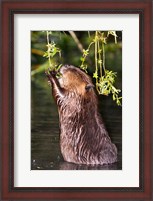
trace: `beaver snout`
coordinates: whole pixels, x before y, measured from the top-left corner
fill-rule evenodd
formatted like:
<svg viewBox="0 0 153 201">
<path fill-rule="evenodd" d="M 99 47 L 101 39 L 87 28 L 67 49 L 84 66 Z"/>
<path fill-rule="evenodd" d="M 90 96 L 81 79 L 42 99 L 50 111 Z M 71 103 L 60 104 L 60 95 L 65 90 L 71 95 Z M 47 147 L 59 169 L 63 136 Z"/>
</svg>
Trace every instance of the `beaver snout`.
<svg viewBox="0 0 153 201">
<path fill-rule="evenodd" d="M 63 74 L 67 71 L 70 66 L 66 65 L 62 66 L 59 70 L 59 73 L 62 74 Z"/>
</svg>

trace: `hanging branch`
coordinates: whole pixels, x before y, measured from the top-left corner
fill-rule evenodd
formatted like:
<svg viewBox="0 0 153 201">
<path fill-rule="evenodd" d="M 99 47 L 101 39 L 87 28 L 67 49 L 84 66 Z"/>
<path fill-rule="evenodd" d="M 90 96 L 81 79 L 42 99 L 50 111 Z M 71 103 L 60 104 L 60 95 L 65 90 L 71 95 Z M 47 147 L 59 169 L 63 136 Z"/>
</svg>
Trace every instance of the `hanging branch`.
<svg viewBox="0 0 153 201">
<path fill-rule="evenodd" d="M 119 97 L 120 89 L 116 89 L 115 85 L 114 87 L 116 76 L 117 78 L 117 73 L 112 71 L 107 70 L 105 66 L 105 45 L 107 44 L 107 40 L 109 36 L 110 35 L 114 36 L 115 44 L 117 43 L 117 35 L 115 31 L 108 31 L 106 37 L 106 32 L 96 31 L 95 32 L 94 38 L 90 43 L 87 49 L 85 50 L 76 35 L 74 31 L 69 31 L 70 34 L 77 45 L 79 49 L 83 54 L 81 58 L 81 63 L 80 68 L 82 68 L 87 74 L 88 62 L 87 64 L 87 59 L 89 59 L 88 55 L 89 55 L 92 45 L 94 45 L 94 49 L 95 71 L 93 74 L 93 78 L 95 78 L 96 82 L 96 88 L 99 94 L 107 95 L 112 94 L 112 97 L 114 101 L 116 101 L 117 105 L 121 105 L 121 101 L 122 97 Z M 53 40 L 51 40 L 51 36 L 52 32 L 48 31 L 46 31 L 47 37 L 47 51 L 42 55 L 48 59 L 51 70 L 57 70 L 62 65 L 56 66 L 58 65 L 54 63 L 53 59 L 57 54 L 58 53 L 60 58 L 61 54 L 61 49 L 57 47 Z"/>
<path fill-rule="evenodd" d="M 51 68 L 51 57 L 50 53 L 51 49 L 50 50 L 51 45 L 49 39 L 49 31 L 47 31 L 47 44 L 48 50 L 47 51 L 48 53 L 49 65 Z"/>
<path fill-rule="evenodd" d="M 44 57 L 48 58 L 50 69 L 51 67 L 51 70 L 57 69 L 59 67 L 58 65 L 54 63 L 53 59 L 56 55 L 58 52 L 60 58 L 61 56 L 61 52 L 60 48 L 56 47 L 56 44 L 51 40 L 50 42 L 50 35 L 53 33 L 50 31 L 46 31 L 47 39 L 47 43 L 46 47 L 47 45 L 47 50 L 44 54 L 43 57 Z"/>
<path fill-rule="evenodd" d="M 112 97 L 115 102 L 116 100 L 116 104 L 119 105 L 121 105 L 121 101 L 122 97 L 119 97 L 119 92 L 121 91 L 120 89 L 116 89 L 114 85 L 115 83 L 115 79 L 117 75 L 117 73 L 112 71 L 106 70 L 105 65 L 105 45 L 107 44 L 107 40 L 109 36 L 109 35 L 113 35 L 115 40 L 115 45 L 117 42 L 117 36 L 115 31 L 108 31 L 107 36 L 108 37 L 105 37 L 104 32 L 99 31 L 95 31 L 95 36 L 93 40 L 89 45 L 94 44 L 95 60 L 95 71 L 93 74 L 93 78 L 97 79 L 96 80 L 96 88 L 99 94 L 107 95 L 112 94 Z M 89 46 L 88 49 L 83 51 L 84 52 L 82 59 L 81 57 L 82 63 L 80 67 L 81 68 L 87 72 L 87 63 L 86 66 L 84 64 L 86 60 L 86 58 L 89 54 Z M 103 72 L 104 70 L 104 74 L 103 76 Z M 100 75 L 98 74 L 100 71 Z"/>
</svg>

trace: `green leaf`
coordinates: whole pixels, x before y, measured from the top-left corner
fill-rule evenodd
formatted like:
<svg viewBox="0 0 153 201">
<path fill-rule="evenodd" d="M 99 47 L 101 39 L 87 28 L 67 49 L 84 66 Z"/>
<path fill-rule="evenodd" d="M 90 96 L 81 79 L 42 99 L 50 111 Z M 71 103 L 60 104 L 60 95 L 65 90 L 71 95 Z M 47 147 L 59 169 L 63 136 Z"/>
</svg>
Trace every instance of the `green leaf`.
<svg viewBox="0 0 153 201">
<path fill-rule="evenodd" d="M 82 57 L 79 59 L 83 62 L 86 60 L 84 59 L 86 58 Z"/>
<path fill-rule="evenodd" d="M 98 73 L 96 72 L 92 75 L 94 76 L 92 77 L 97 79 L 98 77 Z"/>
<path fill-rule="evenodd" d="M 89 54 L 89 49 L 85 50 L 84 48 L 83 51 L 83 55 L 86 56 Z"/>
<path fill-rule="evenodd" d="M 98 60 L 98 63 L 101 64 L 102 64 L 102 60 Z"/>
</svg>

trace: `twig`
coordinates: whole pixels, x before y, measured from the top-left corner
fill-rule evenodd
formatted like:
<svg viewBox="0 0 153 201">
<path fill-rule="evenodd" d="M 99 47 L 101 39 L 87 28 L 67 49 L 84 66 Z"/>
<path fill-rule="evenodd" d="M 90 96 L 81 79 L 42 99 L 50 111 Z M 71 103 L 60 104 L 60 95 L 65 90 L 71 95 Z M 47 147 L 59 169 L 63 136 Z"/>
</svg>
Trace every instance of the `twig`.
<svg viewBox="0 0 153 201">
<path fill-rule="evenodd" d="M 103 56 L 103 67 L 105 73 L 105 46 L 103 42 L 102 44 Z"/>
<path fill-rule="evenodd" d="M 83 52 L 83 46 L 79 40 L 74 32 L 75 31 L 69 31 L 70 34 L 74 40 L 77 45 L 79 50 L 82 52 Z"/>
</svg>

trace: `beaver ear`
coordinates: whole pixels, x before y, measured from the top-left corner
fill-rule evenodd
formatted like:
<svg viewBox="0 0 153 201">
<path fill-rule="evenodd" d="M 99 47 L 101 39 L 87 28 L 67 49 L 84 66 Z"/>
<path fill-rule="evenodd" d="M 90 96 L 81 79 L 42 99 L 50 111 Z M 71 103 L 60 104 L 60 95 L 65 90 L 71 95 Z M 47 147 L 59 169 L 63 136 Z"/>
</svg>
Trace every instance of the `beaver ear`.
<svg viewBox="0 0 153 201">
<path fill-rule="evenodd" d="M 92 84 L 88 84 L 85 86 L 85 90 L 88 91 L 93 88 L 94 88 L 94 85 Z"/>
</svg>

